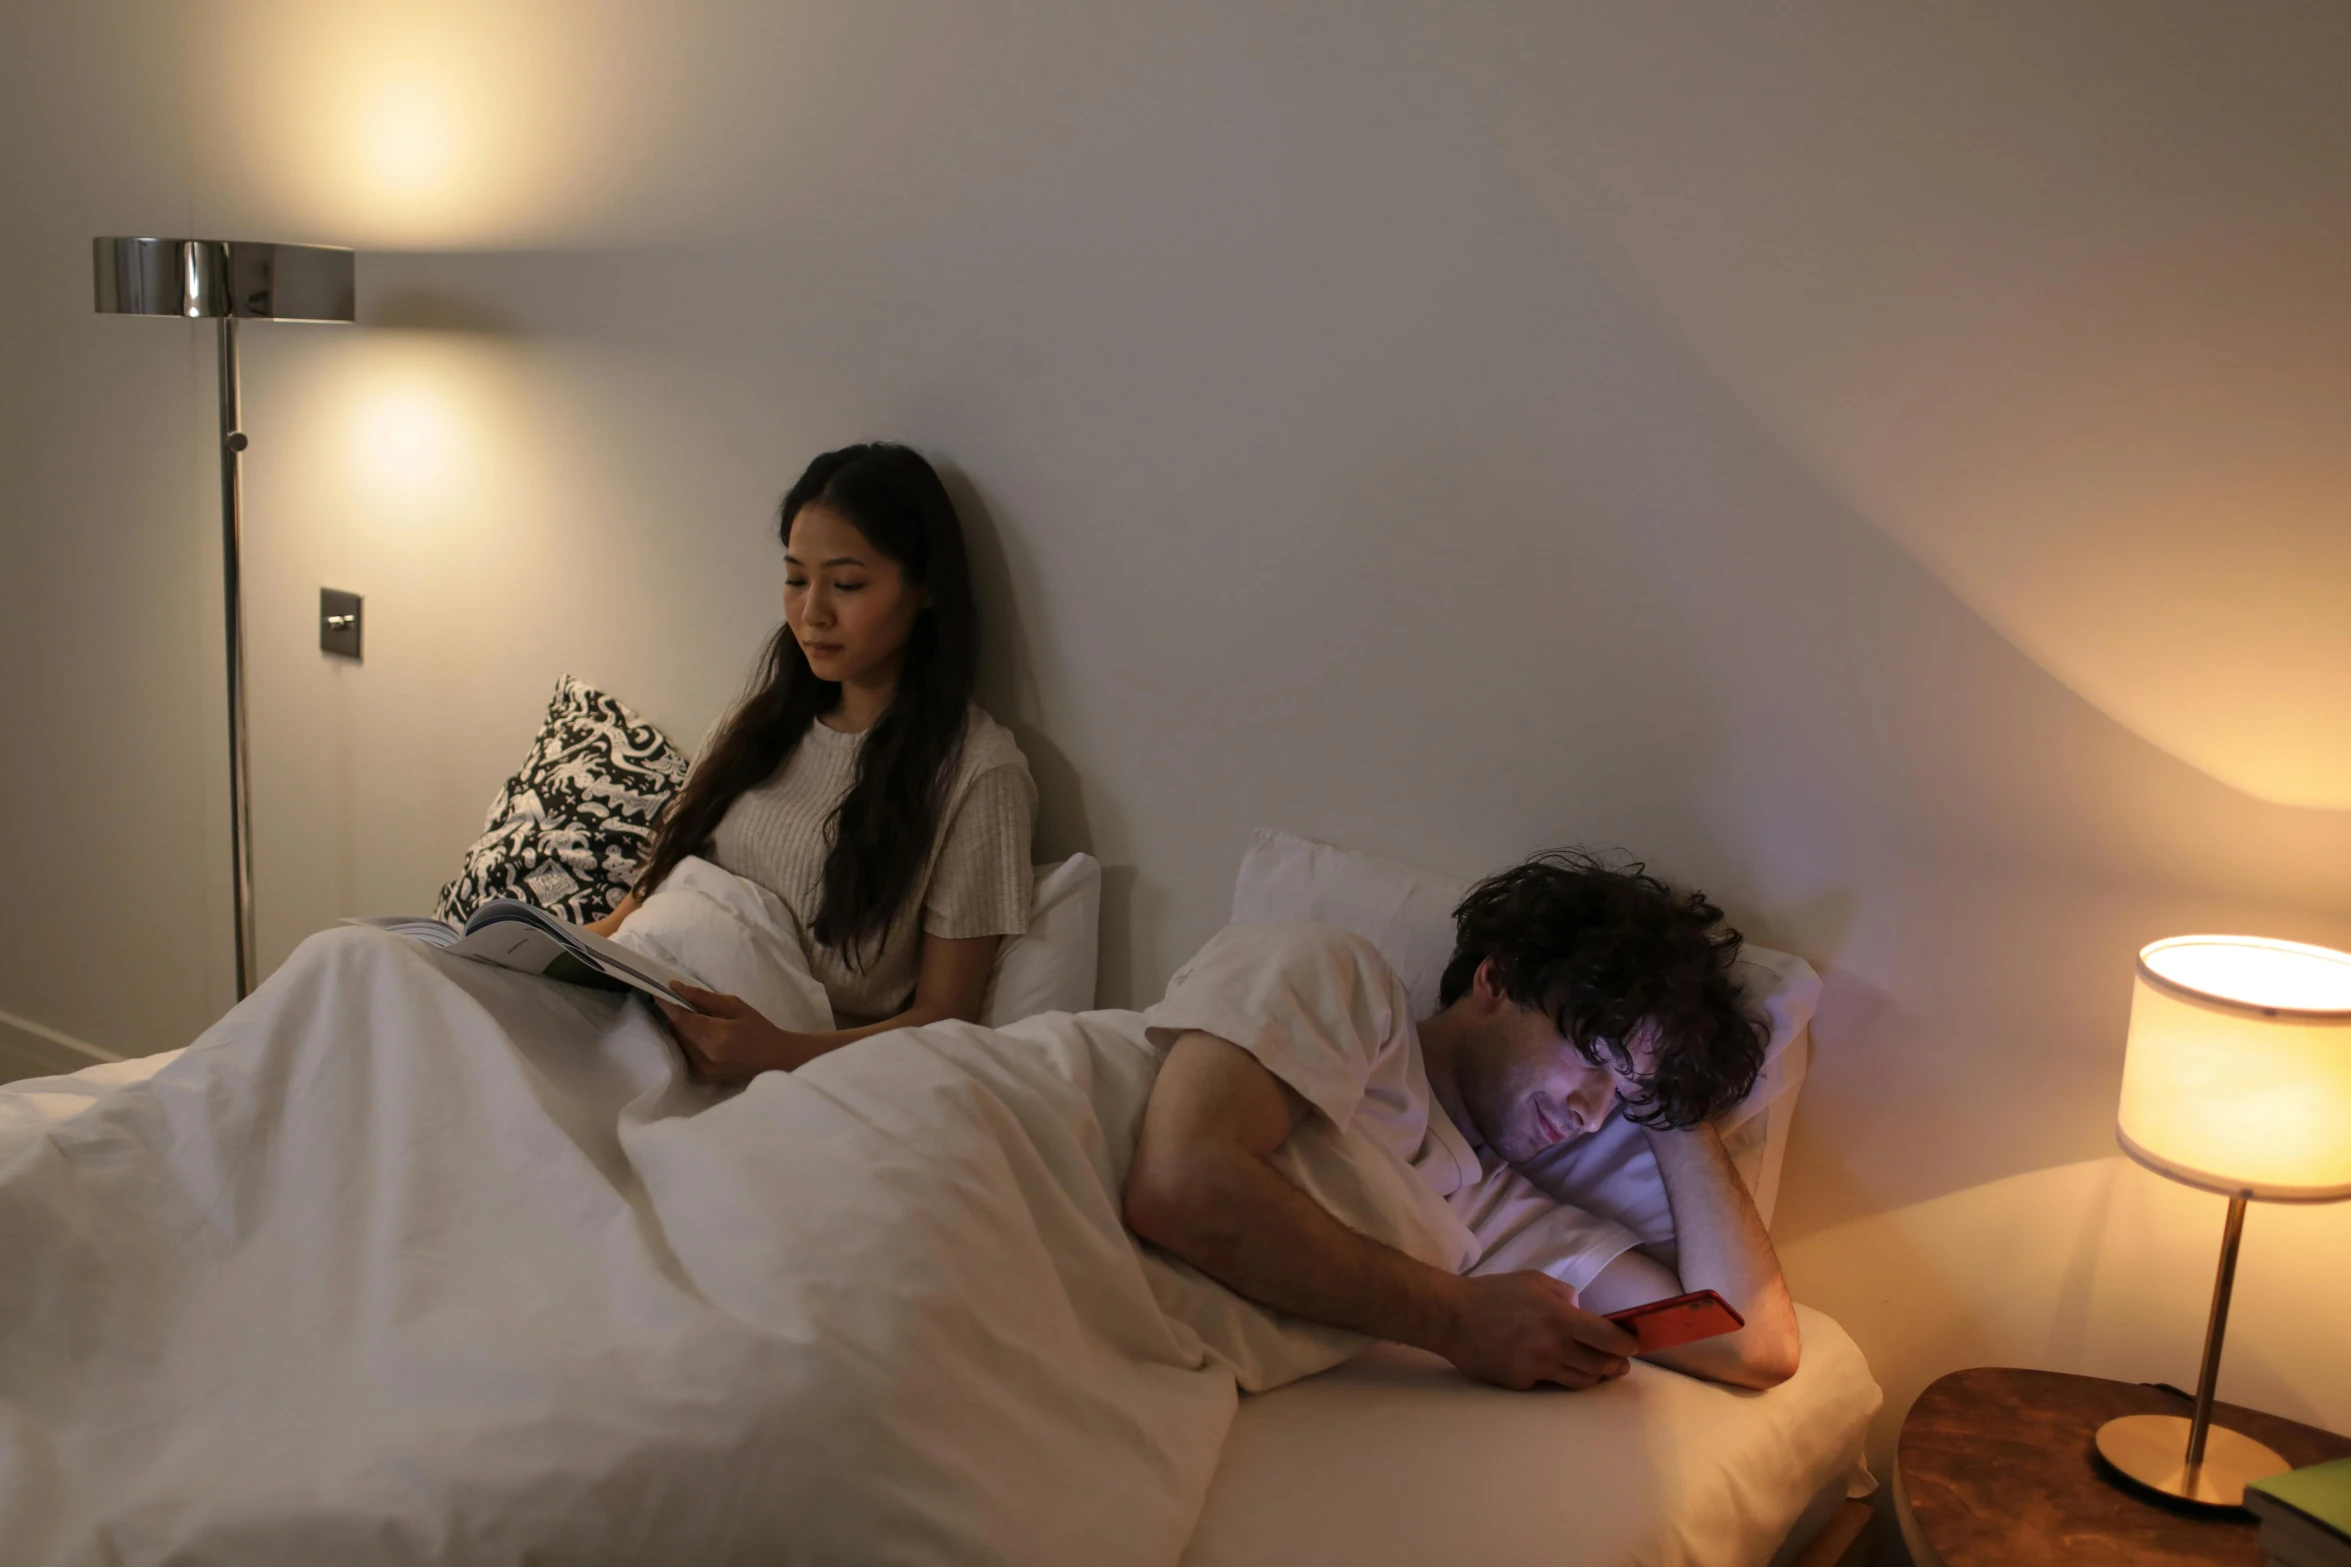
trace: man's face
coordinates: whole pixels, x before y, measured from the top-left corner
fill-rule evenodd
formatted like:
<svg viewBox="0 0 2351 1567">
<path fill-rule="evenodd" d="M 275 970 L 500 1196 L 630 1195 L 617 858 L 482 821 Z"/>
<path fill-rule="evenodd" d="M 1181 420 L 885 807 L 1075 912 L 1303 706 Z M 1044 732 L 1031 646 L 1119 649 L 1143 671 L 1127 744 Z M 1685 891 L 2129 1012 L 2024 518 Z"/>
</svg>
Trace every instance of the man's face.
<svg viewBox="0 0 2351 1567">
<path fill-rule="evenodd" d="M 1590 1063 L 1547 1013 L 1505 1000 L 1489 1014 L 1473 1049 L 1463 1052 L 1456 1069 L 1461 1098 L 1486 1145 L 1512 1164 L 1524 1164 L 1551 1147 L 1596 1130 L 1624 1095 L 1637 1089 L 1635 1081 L 1610 1066 Z M 1655 1067 L 1655 1030 L 1644 1028 L 1631 1049 L 1636 1070 L 1646 1073 Z"/>
</svg>

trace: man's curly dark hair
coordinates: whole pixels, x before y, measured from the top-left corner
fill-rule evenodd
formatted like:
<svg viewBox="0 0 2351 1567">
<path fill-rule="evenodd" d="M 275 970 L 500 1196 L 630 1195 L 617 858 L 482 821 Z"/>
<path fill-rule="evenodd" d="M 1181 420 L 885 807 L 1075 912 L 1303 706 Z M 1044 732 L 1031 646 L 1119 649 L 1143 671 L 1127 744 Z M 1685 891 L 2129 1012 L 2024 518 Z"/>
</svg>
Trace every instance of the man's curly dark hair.
<svg viewBox="0 0 2351 1567">
<path fill-rule="evenodd" d="M 1441 980 L 1440 1003 L 1448 1006 L 1469 989 L 1482 961 L 1495 960 L 1501 990 L 1511 1001 L 1552 1014 L 1560 1031 L 1592 1065 L 1610 1065 L 1640 1085 L 1623 1102 L 1629 1120 L 1657 1129 L 1694 1127 L 1746 1097 L 1761 1070 L 1768 1030 L 1745 1010 L 1729 972 L 1744 939 L 1701 893 L 1679 894 L 1638 862 L 1613 866 L 1582 850 L 1553 850 L 1476 883 L 1455 910 L 1456 948 Z M 1644 1021 L 1657 1027 L 1660 1040 L 1653 1073 L 1643 1078 L 1634 1068 L 1630 1047 Z"/>
</svg>

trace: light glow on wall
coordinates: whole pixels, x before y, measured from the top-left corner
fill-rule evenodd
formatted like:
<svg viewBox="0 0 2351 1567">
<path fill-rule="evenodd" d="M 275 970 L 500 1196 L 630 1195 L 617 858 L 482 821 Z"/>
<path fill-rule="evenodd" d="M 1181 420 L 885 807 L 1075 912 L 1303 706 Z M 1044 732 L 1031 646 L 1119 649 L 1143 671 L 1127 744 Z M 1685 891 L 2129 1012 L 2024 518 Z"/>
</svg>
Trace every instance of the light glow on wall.
<svg viewBox="0 0 2351 1567">
<path fill-rule="evenodd" d="M 454 478 L 460 454 L 459 424 L 446 396 L 430 384 L 413 378 L 363 391 L 351 418 L 355 465 L 360 482 L 381 494 L 426 501 L 445 489 Z"/>
<path fill-rule="evenodd" d="M 1837 1321 L 1869 1350 L 1892 1411 L 1900 1411 L 1931 1377 L 1959 1365 L 2051 1366 L 2128 1382 L 2158 1377 L 2191 1383 L 2212 1285 L 2213 1250 L 2222 1224 L 2222 1199 L 2143 1171 L 2118 1155 L 2006 1177 L 1778 1241 L 1783 1263 L 1799 1300 L 1837 1299 Z M 2351 1204 L 2263 1204 L 2252 1212 L 2234 1300 L 2222 1393 L 2228 1400 L 2322 1425 L 2338 1423 L 2351 1403 L 2351 1359 L 2340 1354 L 2330 1315 L 2310 1307 L 2351 1287 Z"/>
<path fill-rule="evenodd" d="M 359 103 L 356 124 L 359 167 L 379 190 L 410 201 L 426 201 L 447 191 L 458 176 L 461 153 L 478 153 L 458 126 L 459 109 L 447 84 L 411 67 L 389 75 L 375 84 Z"/>
<path fill-rule="evenodd" d="M 593 1 L 523 0 L 507 6 L 459 6 L 439 0 L 397 5 L 371 0 L 326 6 L 271 0 L 235 5 L 196 36 L 200 79 L 218 84 L 197 127 L 199 169 L 235 171 L 211 199 L 241 215 L 232 225 L 370 248 L 464 248 L 549 241 L 609 210 L 644 167 L 636 153 L 668 82 L 663 27 L 649 27 L 646 13 Z"/>
<path fill-rule="evenodd" d="M 2256 800 L 2305 809 L 2351 810 L 2351 408 L 2351 297 L 2340 286 L 2351 243 L 2341 192 L 2351 173 L 2332 13 L 2248 31 L 2221 10 L 2170 9 L 2126 59 L 2103 30 L 2052 10 L 1861 8 L 1835 30 L 1790 24 L 1774 7 L 1467 7 L 1445 32 L 1528 193 L 1854 522 L 1878 529 L 2053 679 L 2144 740 Z"/>
<path fill-rule="evenodd" d="M 472 334 L 378 330 L 303 345 L 305 353 L 280 361 L 270 394 L 279 414 L 271 442 L 283 491 L 279 515 L 302 518 L 303 528 L 340 527 L 399 544 L 402 551 L 431 550 L 448 540 L 467 537 L 514 509 L 517 496 L 543 487 L 530 473 L 540 447 L 529 412 L 545 400 L 515 385 L 515 361 L 504 343 Z"/>
</svg>

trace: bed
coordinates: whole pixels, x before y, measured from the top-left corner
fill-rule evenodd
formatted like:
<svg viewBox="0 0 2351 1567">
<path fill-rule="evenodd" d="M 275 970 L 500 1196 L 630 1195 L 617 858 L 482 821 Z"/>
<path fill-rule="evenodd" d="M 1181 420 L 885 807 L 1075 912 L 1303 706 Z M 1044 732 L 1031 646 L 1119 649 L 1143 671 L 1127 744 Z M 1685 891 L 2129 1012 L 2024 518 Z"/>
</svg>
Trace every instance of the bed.
<svg viewBox="0 0 2351 1567">
<path fill-rule="evenodd" d="M 44 1206 L 0 1205 L 0 1243 L 150 1282 L 173 1268 L 203 1272 L 196 1311 L 102 1320 L 21 1269 L 0 1303 L 0 1519 L 64 1518 L 41 1488 L 93 1480 L 35 1561 L 769 1560 L 1379 1564 L 1468 1555 L 1487 1563 L 1786 1563 L 1868 1482 L 1857 1453 L 1879 1395 L 1849 1338 L 1807 1311 L 1803 1372 L 1769 1394 L 1736 1393 L 1649 1367 L 1592 1394 L 1510 1394 L 1476 1386 L 1413 1350 L 1356 1347 L 1285 1321 L 1167 1323 L 1174 1269 L 1118 1226 L 1118 1148 L 1140 1106 L 1132 1013 L 903 1031 L 689 1115 L 643 1008 L 343 932 L 192 1049 L 0 1092 L 0 1174 L 53 1186 Z M 1236 914 L 1320 917 L 1365 930 L 1415 986 L 1427 981 L 1428 910 L 1449 900 L 1442 880 L 1266 834 L 1245 863 Z M 1802 1055 L 1803 972 L 1766 983 L 1778 1050 L 1732 1139 L 1743 1173 L 1768 1203 Z M 1583 1160 L 1548 1172 L 1664 1248 L 1631 1144 L 1591 1138 Z M 101 1426 L 43 1446 L 39 1349 L 120 1407 Z M 150 1234 L 89 1222 L 108 1180 L 139 1198 L 175 1184 L 201 1200 L 132 1215 Z M 868 1186 L 908 1198 L 914 1254 L 874 1257 Z M 140 1122 L 173 1138 L 172 1162 L 139 1166 L 107 1126 Z M 361 1050 L 334 1026 L 362 1006 L 374 1017 L 432 1019 Z M 289 1280 L 319 1297 L 309 1333 L 289 1338 L 267 1320 Z M 292 1055 L 256 1044 L 255 1019 L 306 1019 Z M 404 1158 L 419 1134 L 452 1148 L 457 1179 Z M 1237 1401 L 1222 1369 L 1257 1357 L 1250 1381 L 1301 1381 Z M 126 1432 L 156 1449 L 145 1466 L 104 1474 Z M 861 1178 L 814 1206 L 774 1196 L 824 1187 L 847 1167 Z M 47 1147 L 101 1147 L 61 1179 Z M 1378 1211 L 1340 1215 L 1383 1240 Z M 517 1309 L 473 1315 L 485 1288 Z"/>
</svg>

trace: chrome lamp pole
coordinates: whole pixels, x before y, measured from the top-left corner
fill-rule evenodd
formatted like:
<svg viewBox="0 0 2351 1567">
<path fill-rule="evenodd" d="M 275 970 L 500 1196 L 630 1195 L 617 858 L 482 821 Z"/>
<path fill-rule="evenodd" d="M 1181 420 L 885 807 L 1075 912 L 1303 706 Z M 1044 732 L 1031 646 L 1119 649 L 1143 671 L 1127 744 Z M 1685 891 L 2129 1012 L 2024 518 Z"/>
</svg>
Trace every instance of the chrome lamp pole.
<svg viewBox="0 0 2351 1567">
<path fill-rule="evenodd" d="M 237 996 L 241 1001 L 253 988 L 256 959 L 252 907 L 249 755 L 241 597 L 242 455 L 249 442 L 242 428 L 238 325 L 244 319 L 350 323 L 355 317 L 355 252 L 340 247 L 144 237 L 100 237 L 94 240 L 95 306 L 100 313 L 217 319 L 224 609 Z"/>
</svg>

